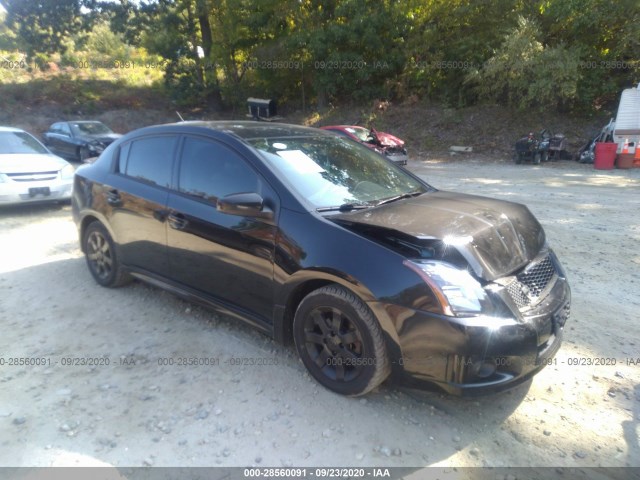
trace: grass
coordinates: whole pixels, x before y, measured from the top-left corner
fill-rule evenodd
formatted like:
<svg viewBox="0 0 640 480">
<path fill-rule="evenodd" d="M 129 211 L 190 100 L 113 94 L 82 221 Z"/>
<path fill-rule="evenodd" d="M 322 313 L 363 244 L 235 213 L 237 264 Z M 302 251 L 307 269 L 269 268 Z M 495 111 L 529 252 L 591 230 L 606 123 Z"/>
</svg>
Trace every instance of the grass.
<svg viewBox="0 0 640 480">
<path fill-rule="evenodd" d="M 89 70 L 68 68 L 64 70 L 33 73 L 22 71 L 12 71 L 10 75 L 5 74 L 0 85 L 0 106 L 5 112 L 23 108 L 27 105 L 32 108 L 42 106 L 57 107 L 64 113 L 82 112 L 84 114 L 92 114 L 108 109 L 156 107 L 168 103 L 167 97 L 164 93 L 160 77 L 157 71 L 145 71 L 109 69 L 97 69 Z"/>
</svg>

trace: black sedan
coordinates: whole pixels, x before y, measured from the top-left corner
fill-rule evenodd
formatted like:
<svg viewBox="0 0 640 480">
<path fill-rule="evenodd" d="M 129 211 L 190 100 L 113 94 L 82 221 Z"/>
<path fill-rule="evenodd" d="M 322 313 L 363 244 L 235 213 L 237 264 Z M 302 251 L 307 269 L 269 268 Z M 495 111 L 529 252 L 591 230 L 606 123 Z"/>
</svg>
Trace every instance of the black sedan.
<svg viewBox="0 0 640 480">
<path fill-rule="evenodd" d="M 103 286 L 116 287 L 135 277 L 245 321 L 281 342 L 293 342 L 304 364 L 316 381 L 333 391 L 348 395 L 362 395 L 382 383 L 389 375 L 400 382 L 462 394 L 493 392 L 519 384 L 553 361 L 570 308 L 570 290 L 562 267 L 547 243 L 542 227 L 524 205 L 475 196 L 439 191 L 367 147 L 318 129 L 258 122 L 185 122 L 136 130 L 110 145 L 95 163 L 82 166 L 76 171 L 72 208 L 90 273 Z"/>
<path fill-rule="evenodd" d="M 86 159 L 100 155 L 108 145 L 123 135 L 112 132 L 110 128 L 98 121 L 71 121 L 69 122 L 58 122 L 53 124 L 49 127 L 48 131 L 43 134 L 43 140 L 46 146 L 51 150 L 58 155 L 74 161 L 85 161 Z"/>
</svg>

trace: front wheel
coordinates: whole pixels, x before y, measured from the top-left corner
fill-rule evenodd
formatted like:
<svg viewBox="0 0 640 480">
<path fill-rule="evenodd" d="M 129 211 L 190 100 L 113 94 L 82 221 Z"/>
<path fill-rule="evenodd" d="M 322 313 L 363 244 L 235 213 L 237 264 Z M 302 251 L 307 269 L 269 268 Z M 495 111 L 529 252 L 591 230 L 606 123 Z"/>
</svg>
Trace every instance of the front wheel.
<svg viewBox="0 0 640 480">
<path fill-rule="evenodd" d="M 381 384 L 390 373 L 390 368 L 384 338 L 379 324 L 366 304 L 350 291 L 338 285 L 328 285 L 313 292 L 303 299 L 296 311 L 293 326 L 294 339 L 297 351 L 308 371 L 320 384 L 337 393 L 350 396 L 357 396 L 365 394 Z"/>
<path fill-rule="evenodd" d="M 86 146 L 83 146 L 78 149 L 78 157 L 79 161 L 84 162 L 89 158 L 91 157 L 89 150 Z"/>
<path fill-rule="evenodd" d="M 537 152 L 534 156 L 533 161 L 534 164 L 539 165 L 541 162 L 541 153 Z"/>
<path fill-rule="evenodd" d="M 100 223 L 96 221 L 87 226 L 83 236 L 83 248 L 89 270 L 96 282 L 105 287 L 115 287 L 120 286 L 130 281 L 130 277 L 122 269 L 119 263 L 114 243 L 106 228 Z"/>
</svg>

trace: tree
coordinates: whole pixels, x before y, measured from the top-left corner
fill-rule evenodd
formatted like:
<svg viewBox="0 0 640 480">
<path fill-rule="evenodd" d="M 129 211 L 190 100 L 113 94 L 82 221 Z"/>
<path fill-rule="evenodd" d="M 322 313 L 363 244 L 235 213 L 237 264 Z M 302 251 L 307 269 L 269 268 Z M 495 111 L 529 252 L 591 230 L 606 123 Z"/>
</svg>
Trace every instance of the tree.
<svg viewBox="0 0 640 480">
<path fill-rule="evenodd" d="M 17 47 L 17 41 L 15 33 L 7 26 L 6 19 L 6 12 L 0 12 L 0 51 L 6 51 L 15 50 Z"/>
<path fill-rule="evenodd" d="M 503 43 L 480 69 L 471 72 L 466 78 L 469 83 L 476 85 L 480 97 L 508 105 L 523 108 L 535 107 L 540 108 L 558 108 L 574 100 L 577 94 L 577 84 L 580 78 L 579 63 L 579 55 L 575 48 L 568 48 L 563 45 L 545 46 L 540 40 L 540 26 L 534 21 L 520 16 L 517 27 L 505 37 Z"/>
<path fill-rule="evenodd" d="M 460 106 L 474 101 L 475 97 L 469 86 L 464 82 L 465 74 L 484 63 L 500 45 L 504 37 L 517 23 L 518 15 L 522 7 L 520 0 L 410 0 L 407 4 L 407 15 L 408 31 L 405 49 L 408 58 L 403 75 L 405 90 L 431 97 L 441 98 L 451 105 Z"/>
<path fill-rule="evenodd" d="M 65 40 L 91 28 L 90 16 L 83 14 L 81 8 L 83 4 L 81 0 L 5 0 L 4 4 L 7 11 L 7 23 L 16 33 L 19 40 L 23 45 L 29 57 L 34 57 L 39 54 L 49 55 L 55 53 L 63 53 L 66 49 Z"/>
<path fill-rule="evenodd" d="M 305 65 L 308 65 L 319 108 L 323 108 L 329 100 L 363 101 L 378 97 L 387 97 L 389 93 L 386 82 L 401 72 L 406 58 L 404 49 L 406 28 L 403 3 L 389 0 L 351 0 L 315 2 L 308 0 L 300 2 L 298 26 L 294 35 L 295 42 L 305 54 Z"/>
</svg>

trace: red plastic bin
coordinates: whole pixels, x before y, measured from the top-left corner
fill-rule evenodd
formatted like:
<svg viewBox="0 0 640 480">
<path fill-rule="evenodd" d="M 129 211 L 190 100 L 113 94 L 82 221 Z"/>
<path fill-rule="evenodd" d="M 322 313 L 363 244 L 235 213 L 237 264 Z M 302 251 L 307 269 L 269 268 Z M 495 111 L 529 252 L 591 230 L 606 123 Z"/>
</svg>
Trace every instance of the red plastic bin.
<svg viewBox="0 0 640 480">
<path fill-rule="evenodd" d="M 616 160 L 617 143 L 611 142 L 597 142 L 595 148 L 594 168 L 601 170 L 610 170 L 614 168 L 615 158 Z"/>
</svg>

